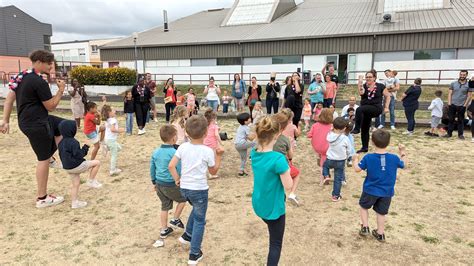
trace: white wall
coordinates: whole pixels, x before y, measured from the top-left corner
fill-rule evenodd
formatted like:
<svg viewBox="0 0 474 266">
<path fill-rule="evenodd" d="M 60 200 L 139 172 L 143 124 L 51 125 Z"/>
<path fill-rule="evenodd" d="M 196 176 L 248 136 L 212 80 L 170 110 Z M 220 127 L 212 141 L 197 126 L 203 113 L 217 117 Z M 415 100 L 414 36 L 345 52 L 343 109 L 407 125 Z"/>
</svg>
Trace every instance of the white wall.
<svg viewBox="0 0 474 266">
<path fill-rule="evenodd" d="M 404 79 L 408 79 L 408 84 L 411 84 L 415 78 L 419 77 L 423 79 L 423 84 L 438 84 L 439 70 L 460 69 L 474 70 L 474 60 L 469 59 L 467 60 L 413 60 L 407 61 L 385 62 L 375 62 L 374 67 L 378 72 L 386 70 L 384 69 L 405 70 L 424 70 L 426 71 L 414 72 L 410 72 L 407 77 L 406 73 L 400 71 L 397 77 L 401 79 Z M 447 79 L 441 81 L 440 84 L 449 84 L 453 80 L 457 79 L 459 72 L 458 70 L 454 71 L 441 71 L 441 79 Z M 406 81 L 401 80 L 402 84 Z M 435 80 L 428 80 L 430 79 L 437 79 Z"/>
<path fill-rule="evenodd" d="M 56 51 L 60 50 L 63 51 L 62 54 L 64 56 L 64 51 L 69 51 L 70 56 L 68 58 L 64 58 L 64 61 L 79 61 L 90 62 L 90 47 L 88 42 L 75 42 L 71 43 L 51 44 L 51 50 L 55 53 L 56 57 L 55 59 L 59 61 L 63 60 L 61 57 L 58 57 Z M 84 60 L 79 60 L 79 49 L 85 49 L 85 51 Z"/>
<path fill-rule="evenodd" d="M 359 75 L 363 75 L 366 71 L 371 69 L 372 67 L 372 54 L 370 53 L 362 53 L 358 54 L 352 54 L 348 55 L 348 59 L 349 83 L 353 84 L 357 83 L 356 79 L 357 79 Z M 354 68 L 352 62 L 353 58 L 352 55 L 355 55 L 355 66 Z M 357 72 L 352 72 L 352 71 L 356 71 Z"/>
<path fill-rule="evenodd" d="M 317 73 L 320 73 L 323 66 L 326 62 L 326 55 L 305 55 L 303 58 L 304 70 L 309 70 L 312 72 L 312 76 L 313 75 Z"/>
</svg>

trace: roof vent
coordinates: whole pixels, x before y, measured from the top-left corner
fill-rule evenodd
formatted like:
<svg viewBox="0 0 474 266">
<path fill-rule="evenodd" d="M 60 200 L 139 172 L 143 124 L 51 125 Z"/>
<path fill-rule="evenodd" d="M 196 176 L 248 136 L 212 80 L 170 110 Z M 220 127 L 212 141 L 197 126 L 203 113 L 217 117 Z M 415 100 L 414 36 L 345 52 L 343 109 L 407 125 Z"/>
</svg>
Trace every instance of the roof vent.
<svg viewBox="0 0 474 266">
<path fill-rule="evenodd" d="M 395 13 L 393 12 L 385 12 L 384 14 L 383 12 L 381 24 L 389 24 L 394 22 L 393 20 L 395 17 Z"/>
<path fill-rule="evenodd" d="M 168 20 L 167 11 L 165 10 L 163 10 L 163 14 L 164 26 L 164 32 L 168 32 L 169 31 L 168 24 Z"/>
</svg>

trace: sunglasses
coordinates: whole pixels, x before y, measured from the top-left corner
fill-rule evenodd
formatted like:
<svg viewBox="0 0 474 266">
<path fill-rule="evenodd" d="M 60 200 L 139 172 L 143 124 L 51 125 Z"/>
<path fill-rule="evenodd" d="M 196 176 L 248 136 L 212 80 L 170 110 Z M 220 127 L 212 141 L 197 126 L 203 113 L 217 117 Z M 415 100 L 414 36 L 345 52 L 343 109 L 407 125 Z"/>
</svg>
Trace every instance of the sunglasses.
<svg viewBox="0 0 474 266">
<path fill-rule="evenodd" d="M 373 76 L 367 76 L 364 78 L 373 78 Z"/>
</svg>

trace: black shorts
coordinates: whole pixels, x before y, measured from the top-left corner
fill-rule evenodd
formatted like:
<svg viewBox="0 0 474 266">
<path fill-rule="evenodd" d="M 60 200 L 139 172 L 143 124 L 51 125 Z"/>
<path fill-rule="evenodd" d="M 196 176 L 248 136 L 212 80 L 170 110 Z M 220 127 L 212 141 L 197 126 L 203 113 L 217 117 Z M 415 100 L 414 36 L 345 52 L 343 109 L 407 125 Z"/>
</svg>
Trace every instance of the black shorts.
<svg viewBox="0 0 474 266">
<path fill-rule="evenodd" d="M 59 125 L 64 119 L 54 116 L 48 116 L 48 122 L 41 125 L 36 125 L 32 126 L 26 125 L 20 125 L 21 131 L 26 135 L 29 140 L 31 146 L 37 157 L 37 161 L 43 161 L 47 160 L 52 157 L 57 149 L 57 147 L 54 136 L 61 136 L 58 127 Z"/>
<path fill-rule="evenodd" d="M 377 213 L 381 215 L 385 215 L 389 213 L 388 212 L 391 202 L 391 197 L 380 197 L 371 195 L 364 192 L 363 192 L 360 198 L 359 203 L 360 206 L 365 209 L 369 209 L 373 207 L 373 210 Z"/>
</svg>

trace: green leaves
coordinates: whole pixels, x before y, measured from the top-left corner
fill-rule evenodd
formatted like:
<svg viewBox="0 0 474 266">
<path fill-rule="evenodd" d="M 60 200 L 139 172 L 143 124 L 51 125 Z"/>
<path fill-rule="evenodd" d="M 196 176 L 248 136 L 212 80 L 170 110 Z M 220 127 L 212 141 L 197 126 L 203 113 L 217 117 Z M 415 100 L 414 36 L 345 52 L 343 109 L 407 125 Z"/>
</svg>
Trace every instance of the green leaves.
<svg viewBox="0 0 474 266">
<path fill-rule="evenodd" d="M 71 72 L 72 78 L 76 79 L 83 85 L 96 85 L 123 86 L 134 85 L 136 80 L 136 71 L 126 68 L 109 68 L 103 69 L 90 66 L 81 66 L 74 68 Z"/>
</svg>

